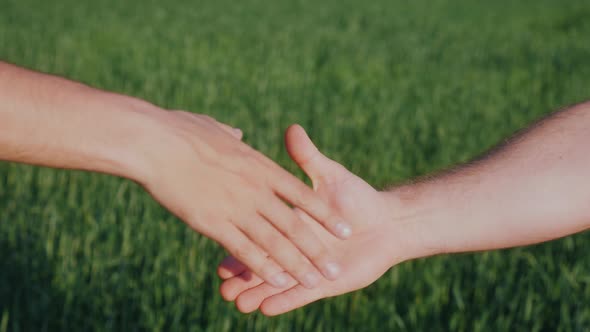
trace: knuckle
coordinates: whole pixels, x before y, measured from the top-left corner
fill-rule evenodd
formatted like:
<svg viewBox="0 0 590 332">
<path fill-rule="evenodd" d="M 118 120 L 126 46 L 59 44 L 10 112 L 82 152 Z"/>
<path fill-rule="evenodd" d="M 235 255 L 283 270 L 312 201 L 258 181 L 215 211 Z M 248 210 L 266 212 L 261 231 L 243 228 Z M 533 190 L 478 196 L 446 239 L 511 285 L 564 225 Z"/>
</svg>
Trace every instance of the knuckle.
<svg viewBox="0 0 590 332">
<path fill-rule="evenodd" d="M 267 159 L 267 158 L 264 154 L 257 150 L 251 148 L 250 146 L 246 145 L 248 147 L 248 151 L 251 158 L 255 159 L 258 161 L 265 159 Z"/>
<path fill-rule="evenodd" d="M 300 269 L 305 270 L 311 268 L 311 266 L 308 260 L 304 254 L 299 250 L 295 248 L 294 247 L 291 253 L 291 258 L 293 262 L 293 264 L 292 264 L 296 269 L 296 270 Z"/>
<path fill-rule="evenodd" d="M 303 188 L 297 184 L 293 196 L 294 203 L 299 207 L 305 209 L 305 208 L 309 208 L 313 201 L 309 194 L 305 188 Z M 289 184 L 292 185 L 294 184 Z"/>
<path fill-rule="evenodd" d="M 178 116 L 183 118 L 187 120 L 192 120 L 196 119 L 197 115 L 194 114 L 183 110 L 173 110 L 171 112 Z"/>
<path fill-rule="evenodd" d="M 248 243 L 244 242 L 241 242 L 233 247 L 233 249 L 231 253 L 237 260 L 242 261 L 246 261 L 250 258 L 252 254 L 251 249 L 250 251 L 251 247 Z"/>
<path fill-rule="evenodd" d="M 308 228 L 306 224 L 296 216 L 292 215 L 287 223 L 286 230 L 288 237 L 293 240 L 297 240 L 304 239 L 308 233 Z"/>
<path fill-rule="evenodd" d="M 327 256 L 328 252 L 324 246 L 314 234 L 306 228 L 301 228 L 298 235 L 290 239 L 297 244 L 308 259 L 315 262 L 320 261 Z"/>
<path fill-rule="evenodd" d="M 198 114 L 198 117 L 204 120 L 205 121 L 211 122 L 215 122 L 216 120 L 212 117 L 208 115 L 204 114 Z"/>
<path fill-rule="evenodd" d="M 233 153 L 234 153 L 239 156 L 245 158 L 251 158 L 253 149 L 248 145 L 243 143 L 239 144 L 235 144 L 233 147 Z"/>
<path fill-rule="evenodd" d="M 281 256 L 280 264 L 286 269 L 293 272 L 297 272 L 307 268 L 307 262 L 304 256 L 294 247 L 288 249 L 284 249 L 280 252 L 275 252 Z"/>
<path fill-rule="evenodd" d="M 263 278 L 267 278 L 272 276 L 277 273 L 278 273 L 276 266 L 270 257 L 267 257 L 265 261 L 262 263 L 260 268 L 258 272 L 259 273 L 259 277 Z"/>
<path fill-rule="evenodd" d="M 320 245 L 321 246 L 316 246 L 312 247 L 309 251 L 308 258 L 312 261 L 317 263 L 318 262 L 326 261 L 327 260 L 329 255 L 327 250 L 324 246 Z"/>
<path fill-rule="evenodd" d="M 247 195 L 251 197 L 252 200 L 256 201 L 258 200 L 263 187 L 263 185 L 260 180 L 253 176 L 249 174 L 240 174 L 237 182 Z"/>
<path fill-rule="evenodd" d="M 316 220 L 322 224 L 329 223 L 331 219 L 332 220 L 335 220 L 334 215 L 331 208 L 326 204 L 322 201 L 321 200 L 316 202 L 316 203 L 313 207 L 313 209 L 310 209 L 310 213 L 312 213 Z"/>
<path fill-rule="evenodd" d="M 294 271 L 300 276 L 304 276 L 315 271 L 315 267 L 310 263 L 306 260 L 301 259 L 295 267 Z"/>
<path fill-rule="evenodd" d="M 244 149 L 243 153 L 246 159 L 251 166 L 255 166 L 258 171 L 259 169 L 259 173 L 262 174 L 266 175 L 268 173 L 265 166 L 261 161 L 261 159 L 259 156 L 260 152 L 257 151 L 246 145 L 245 149 Z"/>
<path fill-rule="evenodd" d="M 277 235 L 279 234 L 273 234 L 269 233 L 264 236 L 263 239 L 265 249 L 270 251 L 272 252 L 276 252 L 282 250 L 283 250 L 284 247 L 282 239 Z"/>
<path fill-rule="evenodd" d="M 302 193 L 298 196 L 299 207 L 303 209 L 307 209 L 311 208 L 312 204 L 312 199 L 308 196 Z"/>
<path fill-rule="evenodd" d="M 235 144 L 231 149 L 230 157 L 231 163 L 234 167 L 236 171 L 244 176 L 248 176 L 266 174 L 263 172 L 259 162 L 252 154 L 247 145 L 239 143 L 241 144 Z"/>
</svg>

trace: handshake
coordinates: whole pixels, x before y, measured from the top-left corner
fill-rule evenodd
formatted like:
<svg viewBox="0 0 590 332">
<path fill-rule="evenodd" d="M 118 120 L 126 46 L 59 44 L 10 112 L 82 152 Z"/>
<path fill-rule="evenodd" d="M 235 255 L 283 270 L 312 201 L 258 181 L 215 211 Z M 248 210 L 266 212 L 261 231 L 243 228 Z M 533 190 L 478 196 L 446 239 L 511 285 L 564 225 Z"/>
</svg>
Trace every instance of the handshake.
<svg viewBox="0 0 590 332">
<path fill-rule="evenodd" d="M 306 256 L 306 260 L 325 272 L 323 277 L 316 278 L 312 284 L 301 282 L 295 273 L 284 272 L 286 282 L 278 287 L 272 283 L 267 281 L 245 264 L 241 257 L 229 256 L 219 265 L 218 274 L 224 280 L 220 290 L 223 297 L 227 300 L 235 302 L 239 310 L 246 313 L 259 309 L 266 315 L 275 315 L 289 311 L 319 299 L 353 291 L 369 285 L 394 265 L 404 260 L 429 254 L 428 246 L 415 240 L 424 238 L 413 233 L 420 230 L 422 226 L 413 223 L 417 221 L 415 213 L 403 209 L 403 201 L 394 192 L 379 192 L 341 165 L 322 154 L 314 145 L 301 126 L 295 125 L 286 130 L 285 141 L 288 152 L 293 160 L 312 180 L 314 188 L 320 199 L 323 199 L 334 214 L 344 219 L 352 231 L 344 240 L 331 233 L 302 208 L 294 208 L 295 213 L 310 233 L 306 241 L 316 241 L 335 268 L 322 270 L 321 262 L 327 261 L 322 257 L 318 264 L 317 258 L 322 256 Z M 269 254 L 269 259 L 276 257 Z M 295 236 L 294 241 L 301 239 Z"/>
<path fill-rule="evenodd" d="M 168 155 L 164 158 L 160 155 L 152 160 L 163 160 L 167 162 L 154 169 L 154 176 L 144 177 L 152 180 L 142 184 L 154 197 L 196 231 L 214 239 L 232 254 L 219 265 L 218 274 L 224 281 L 221 292 L 225 299 L 235 301 L 242 312 L 250 312 L 259 308 L 267 315 L 280 314 L 321 298 L 349 292 L 369 285 L 393 265 L 403 260 L 427 255 L 434 244 L 423 245 L 424 236 L 413 233 L 424 229 L 416 217 L 420 212 L 410 210 L 395 192 L 379 192 L 336 162 L 327 158 L 314 145 L 301 126 L 293 125 L 286 131 L 285 142 L 289 155 L 313 181 L 313 190 L 267 158 L 241 142 L 241 132 L 206 116 L 177 111 L 164 113 L 157 123 L 166 123 L 179 140 L 169 146 Z M 157 164 L 152 161 L 143 164 Z"/>
<path fill-rule="evenodd" d="M 587 143 L 590 139 L 590 103 L 583 103 L 557 112 L 518 134 L 483 157 L 434 176 L 379 192 L 318 150 L 300 126 L 292 126 L 286 131 L 285 142 L 290 156 L 313 181 L 313 190 L 263 155 L 241 142 L 242 132 L 206 116 L 180 111 L 168 111 L 141 100 L 99 90 L 57 77 L 33 72 L 0 62 L 0 160 L 52 167 L 100 172 L 128 178 L 142 185 L 156 200 L 198 232 L 213 239 L 232 254 L 219 265 L 218 274 L 223 280 L 221 295 L 228 300 L 235 301 L 240 311 L 249 312 L 259 309 L 265 314 L 274 315 L 286 312 L 316 300 L 349 292 L 369 285 L 394 265 L 406 260 L 438 254 L 497 249 L 543 242 L 585 230 L 590 227 L 590 158 Z"/>
</svg>

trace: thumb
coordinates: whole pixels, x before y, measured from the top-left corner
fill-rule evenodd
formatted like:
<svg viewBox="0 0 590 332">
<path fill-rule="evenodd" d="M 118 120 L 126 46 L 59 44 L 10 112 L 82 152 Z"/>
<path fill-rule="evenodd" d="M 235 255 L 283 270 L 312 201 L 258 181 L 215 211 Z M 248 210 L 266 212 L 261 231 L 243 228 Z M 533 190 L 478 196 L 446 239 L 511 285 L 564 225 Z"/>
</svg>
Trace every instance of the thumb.
<svg viewBox="0 0 590 332">
<path fill-rule="evenodd" d="M 345 168 L 336 162 L 328 158 L 320 152 L 311 140 L 305 131 L 300 125 L 294 124 L 289 127 L 285 134 L 285 145 L 290 156 L 305 173 L 312 179 L 315 188 L 316 190 L 320 182 L 327 183 L 332 182 L 345 173 Z"/>
</svg>

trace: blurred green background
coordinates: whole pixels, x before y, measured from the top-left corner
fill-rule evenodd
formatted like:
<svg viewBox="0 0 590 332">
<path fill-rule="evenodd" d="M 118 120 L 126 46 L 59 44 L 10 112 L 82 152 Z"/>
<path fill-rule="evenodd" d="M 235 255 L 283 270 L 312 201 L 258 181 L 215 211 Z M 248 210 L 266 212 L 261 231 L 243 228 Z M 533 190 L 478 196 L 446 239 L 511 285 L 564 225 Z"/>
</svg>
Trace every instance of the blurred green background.
<svg viewBox="0 0 590 332">
<path fill-rule="evenodd" d="M 590 1 L 469 1 L 465 0 L 371 1 L 332 0 L 272 1 L 253 0 L 233 1 L 0 0 L 0 59 L 35 69 L 65 76 L 102 88 L 141 97 L 164 107 L 204 113 L 243 129 L 246 141 L 300 176 L 281 145 L 283 130 L 293 122 L 301 123 L 324 152 L 379 188 L 472 159 L 518 129 L 557 108 L 590 98 Z M 108 176 L 0 163 L 0 332 L 77 330 L 222 331 L 272 330 L 277 331 L 504 331 L 580 331 L 590 329 L 590 234 L 581 234 L 543 245 L 495 252 L 436 257 L 400 264 L 366 290 L 319 302 L 283 316 L 268 319 L 260 314 L 242 315 L 219 296 L 215 266 L 225 254 L 214 243 L 193 232 L 160 207 L 134 183 Z"/>
</svg>

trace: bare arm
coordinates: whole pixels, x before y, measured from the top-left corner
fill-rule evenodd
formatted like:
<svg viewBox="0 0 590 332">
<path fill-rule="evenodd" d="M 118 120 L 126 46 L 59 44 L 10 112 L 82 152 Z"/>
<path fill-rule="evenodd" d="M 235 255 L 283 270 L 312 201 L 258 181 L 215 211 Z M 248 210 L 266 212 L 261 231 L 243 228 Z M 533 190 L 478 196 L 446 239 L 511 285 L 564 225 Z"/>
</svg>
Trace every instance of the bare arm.
<svg viewBox="0 0 590 332">
<path fill-rule="evenodd" d="M 422 227 L 426 246 L 431 248 L 435 253 L 446 252 L 450 253 L 494 249 L 532 244 L 558 238 L 590 228 L 590 104 L 586 103 L 555 113 L 512 138 L 481 159 L 426 181 L 394 189 L 388 194 L 390 199 L 399 200 L 416 214 Z"/>
<path fill-rule="evenodd" d="M 292 127 L 287 134 L 287 146 L 293 159 L 312 179 L 319 193 L 331 202 L 332 206 L 353 223 L 354 234 L 348 241 L 340 242 L 320 228 L 314 226 L 311 218 L 305 218 L 334 254 L 339 254 L 344 264 L 342 277 L 334 281 L 323 281 L 320 287 L 311 290 L 302 288 L 295 280 L 289 280 L 289 290 L 277 289 L 265 283 L 233 257 L 229 257 L 219 266 L 218 274 L 225 280 L 221 288 L 224 299 L 235 301 L 239 310 L 249 312 L 260 308 L 263 313 L 270 315 L 283 313 L 319 299 L 345 293 L 365 287 L 377 279 L 391 267 L 403 261 L 437 254 L 487 250 L 532 244 L 558 238 L 590 228 L 590 104 L 580 104 L 569 109 L 556 113 L 519 134 L 477 161 L 410 184 L 379 192 L 362 180 L 319 152 L 299 127 Z"/>
<path fill-rule="evenodd" d="M 0 62 L 0 159 L 10 161 L 54 167 L 94 171 L 130 177 L 140 181 L 145 174 L 137 174 L 142 168 L 136 167 L 142 157 L 141 142 L 145 135 L 143 126 L 147 125 L 144 114 L 157 112 L 157 107 L 136 99 L 93 89 L 84 85 L 61 78 L 31 71 Z"/>
<path fill-rule="evenodd" d="M 308 287 L 316 286 L 322 275 L 334 279 L 340 271 L 333 257 L 311 231 L 282 200 L 303 207 L 335 234 L 342 237 L 349 235 L 350 229 L 319 196 L 297 179 L 261 154 L 240 141 L 241 133 L 206 116 L 177 111 L 167 111 L 141 100 L 99 90 L 55 76 L 38 73 L 0 62 L 0 160 L 63 168 L 101 172 L 129 178 L 141 184 L 161 203 L 197 231 L 216 240 L 269 282 L 277 286 L 283 286 L 289 274 Z M 263 251 L 271 253 L 269 259 Z"/>
</svg>

